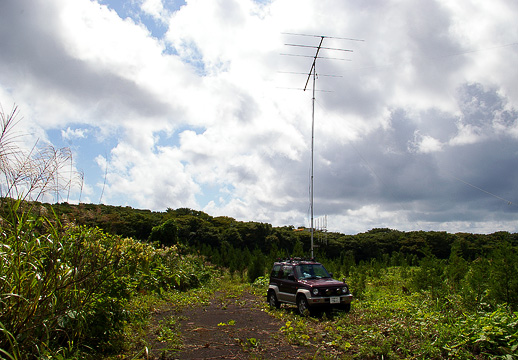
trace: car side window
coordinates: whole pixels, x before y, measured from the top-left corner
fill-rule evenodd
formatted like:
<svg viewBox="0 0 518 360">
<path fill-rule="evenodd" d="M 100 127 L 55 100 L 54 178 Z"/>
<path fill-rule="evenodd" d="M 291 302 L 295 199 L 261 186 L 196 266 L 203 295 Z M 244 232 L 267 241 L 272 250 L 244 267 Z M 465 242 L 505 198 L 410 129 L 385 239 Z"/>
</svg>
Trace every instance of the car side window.
<svg viewBox="0 0 518 360">
<path fill-rule="evenodd" d="M 272 270 L 271 277 L 276 278 L 278 278 L 280 274 L 279 274 L 281 267 L 281 265 L 274 265 L 274 266 Z"/>
<path fill-rule="evenodd" d="M 293 266 L 289 265 L 284 265 L 282 269 L 282 278 L 287 280 L 289 275 L 294 275 L 293 268 Z"/>
</svg>

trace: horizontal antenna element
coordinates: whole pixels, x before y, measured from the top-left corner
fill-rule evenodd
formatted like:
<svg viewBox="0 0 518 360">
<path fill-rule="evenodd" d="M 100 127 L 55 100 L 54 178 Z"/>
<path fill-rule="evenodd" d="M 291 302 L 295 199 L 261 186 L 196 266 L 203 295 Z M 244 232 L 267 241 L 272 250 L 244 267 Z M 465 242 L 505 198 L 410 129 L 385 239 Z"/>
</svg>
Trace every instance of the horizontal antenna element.
<svg viewBox="0 0 518 360">
<path fill-rule="evenodd" d="M 314 56 L 312 55 L 306 55 L 294 54 L 290 54 L 280 53 L 281 56 L 288 56 L 301 57 L 314 58 Z M 318 57 L 321 59 L 335 60 L 348 61 L 353 61 L 350 59 L 337 58 L 323 57 Z"/>
<path fill-rule="evenodd" d="M 321 49 L 330 50 L 334 50 L 348 52 L 353 52 L 353 50 L 348 49 L 332 48 L 317 46 L 306 45 L 294 44 L 283 44 L 286 46 L 301 47 L 310 48 Z"/>
<path fill-rule="evenodd" d="M 321 37 L 333 39 L 347 40 L 352 41 L 357 41 L 362 42 L 365 40 L 352 38 L 337 37 L 333 36 L 315 35 L 309 34 L 293 33 L 285 32 L 281 34 L 288 35 L 302 36 L 311 37 L 316 37 L 321 38 Z"/>
</svg>

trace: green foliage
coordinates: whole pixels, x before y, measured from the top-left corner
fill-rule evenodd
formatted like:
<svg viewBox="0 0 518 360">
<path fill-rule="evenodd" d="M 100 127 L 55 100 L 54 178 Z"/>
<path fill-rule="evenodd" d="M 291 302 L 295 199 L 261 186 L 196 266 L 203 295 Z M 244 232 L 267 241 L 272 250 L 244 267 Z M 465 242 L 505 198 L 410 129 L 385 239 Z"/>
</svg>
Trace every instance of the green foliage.
<svg viewBox="0 0 518 360">
<path fill-rule="evenodd" d="M 181 292 L 199 286 L 211 278 L 211 269 L 182 244 L 156 249 L 151 245 L 105 233 L 97 228 L 81 226 L 59 227 L 59 221 L 32 216 L 20 203 L 11 207 L 16 210 L 1 235 L 0 256 L 1 295 L 0 339 L 3 358 L 25 358 L 30 353 L 39 356 L 81 356 L 87 348 L 99 354 L 115 353 L 126 347 L 128 325 L 149 314 L 133 303 L 137 297 L 155 294 L 174 304 L 190 303 L 201 295 L 183 296 Z M 462 257 L 462 249 L 456 245 L 448 260 L 438 258 L 429 250 L 416 267 L 414 255 L 396 252 L 356 264 L 352 251 L 345 251 L 338 257 L 329 260 L 329 268 L 338 276 L 348 274 L 348 282 L 355 298 L 352 313 L 318 320 L 327 324 L 316 333 L 313 329 L 315 320 L 295 318 L 281 330 L 292 341 L 300 345 L 315 344 L 354 354 L 358 358 L 413 358 L 468 358 L 480 354 L 503 357 L 516 355 L 516 312 L 516 284 L 513 276 L 505 276 L 516 273 L 516 247 L 509 237 L 486 253 L 487 257 L 470 261 Z M 199 250 L 236 272 L 245 271 L 254 291 L 264 295 L 268 280 L 265 271 L 271 264 L 259 247 L 252 252 L 231 245 L 227 240 L 218 249 L 207 245 Z M 178 329 L 173 320 L 164 320 L 159 326 L 159 336 L 164 339 L 174 339 Z M 238 240 L 236 231 L 226 232 L 231 242 L 231 236 Z M 277 242 L 279 233 L 269 241 Z"/>
<path fill-rule="evenodd" d="M 230 320 L 226 323 L 221 322 L 216 326 L 234 326 L 235 324 L 235 320 Z"/>
<path fill-rule="evenodd" d="M 253 254 L 251 264 L 248 270 L 248 279 L 250 283 L 252 283 L 258 278 L 264 275 L 265 271 L 265 263 L 264 256 L 260 251 L 256 250 Z"/>
<path fill-rule="evenodd" d="M 235 251 L 252 251 L 257 248 L 271 259 L 292 256 L 309 256 L 310 240 L 310 233 L 290 226 L 277 227 L 257 222 L 241 222 L 229 217 L 213 217 L 201 211 L 184 208 L 162 212 L 154 212 L 126 207 L 86 204 L 72 205 L 63 203 L 54 205 L 54 209 L 63 223 L 73 223 L 102 229 L 106 232 L 144 241 L 148 241 L 154 228 L 153 239 L 159 238 L 167 244 L 181 243 L 197 249 L 210 258 L 212 262 L 219 266 L 230 267 L 231 262 L 220 252 L 226 242 Z M 373 229 L 364 233 L 349 235 L 331 232 L 326 233 L 327 245 L 317 249 L 318 257 L 341 262 L 334 272 L 338 270 L 347 275 L 352 266 L 363 261 L 379 260 L 395 266 L 401 265 L 416 266 L 424 256 L 423 249 L 428 249 L 429 253 L 438 259 L 447 260 L 454 251 L 459 258 L 469 261 L 488 257 L 503 242 L 518 247 L 518 234 L 499 232 L 492 234 L 449 234 L 445 232 L 423 231 L 404 232 L 390 229 Z M 50 205 L 35 202 L 33 208 L 38 211 L 52 212 Z M 239 265 L 235 262 L 232 269 L 242 274 L 245 269 L 238 269 Z M 166 223 L 171 226 L 174 222 L 178 228 L 165 229 Z"/>
<path fill-rule="evenodd" d="M 157 249 L 134 240 L 107 234 L 96 228 L 70 226 L 62 228 L 43 218 L 36 218 L 29 212 L 19 212 L 22 203 L 18 201 L 13 205 L 10 222 L 4 221 L 3 231 L 0 235 L 0 317 L 0 347 L 8 357 L 25 358 L 30 354 L 40 356 L 79 349 L 105 353 L 117 352 L 123 347 L 122 336 L 124 325 L 134 316 L 127 311 L 128 301 L 140 291 L 163 293 L 172 289 L 185 289 L 199 285 L 210 278 L 210 269 L 191 255 L 185 254 L 177 247 Z"/>
<path fill-rule="evenodd" d="M 262 276 L 257 278 L 256 278 L 252 285 L 254 287 L 255 287 L 259 288 L 263 290 L 267 289 L 267 288 L 269 284 L 269 276 Z"/>
<path fill-rule="evenodd" d="M 310 340 L 309 342 L 310 337 L 308 334 L 308 323 L 303 320 L 305 319 L 301 319 L 296 322 L 288 321 L 285 324 L 280 330 L 287 338 L 291 342 L 300 345 L 310 345 Z"/>
<path fill-rule="evenodd" d="M 489 278 L 488 291 L 488 295 L 490 299 L 494 304 L 505 303 L 513 309 L 518 310 L 518 250 L 508 242 L 504 241 L 498 245 L 496 249 L 491 254 L 491 270 Z"/>
<path fill-rule="evenodd" d="M 421 260 L 420 265 L 413 273 L 412 282 L 413 287 L 417 290 L 429 290 L 434 298 L 438 298 L 443 293 L 444 273 L 444 261 L 437 259 L 433 254 L 429 254 Z"/>
<path fill-rule="evenodd" d="M 168 246 L 175 245 L 178 241 L 178 227 L 174 219 L 167 219 L 163 224 L 156 226 L 152 228 L 151 233 L 148 240 L 152 243 L 156 242 L 163 245 Z"/>
<path fill-rule="evenodd" d="M 170 316 L 162 320 L 160 320 L 158 329 L 157 340 L 167 343 L 169 349 L 180 349 L 183 344 L 180 331 L 180 327 L 178 323 L 178 319 L 174 316 Z"/>
<path fill-rule="evenodd" d="M 302 241 L 298 240 L 295 242 L 295 246 L 293 248 L 292 255 L 296 257 L 302 257 L 304 256 L 304 252 L 303 245 Z"/>
<path fill-rule="evenodd" d="M 461 323 L 465 326 L 459 327 L 460 333 L 455 344 L 451 346 L 452 353 L 458 348 L 463 346 L 469 348 L 475 352 L 479 352 L 489 357 L 500 357 L 504 359 L 512 359 L 518 357 L 518 312 L 511 313 L 502 307 L 490 313 L 477 313 L 468 315 Z"/>
<path fill-rule="evenodd" d="M 359 299 L 363 298 L 365 294 L 367 283 L 367 268 L 364 266 L 358 266 L 351 271 L 351 275 L 349 278 L 348 283 L 351 289 L 353 289 L 355 297 Z"/>
<path fill-rule="evenodd" d="M 318 354 L 326 354 L 331 358 L 366 359 L 378 359 L 382 358 L 399 359 L 518 359 L 518 313 L 510 311 L 504 306 L 500 306 L 493 310 L 477 310 L 464 306 L 458 295 L 452 293 L 445 287 L 443 296 L 437 298 L 430 288 L 412 292 L 410 288 L 413 278 L 406 279 L 402 277 L 402 267 L 392 267 L 383 269 L 383 276 L 376 277 L 375 264 L 363 264 L 361 272 L 366 276 L 365 287 L 362 298 L 355 297 L 351 313 L 333 313 L 316 318 L 302 317 L 286 311 L 269 311 L 273 315 L 279 317 L 284 321 L 281 331 L 292 344 L 313 346 Z M 441 265 L 431 254 L 430 259 L 433 268 Z"/>
<path fill-rule="evenodd" d="M 445 270 L 445 275 L 447 280 L 447 284 L 451 291 L 456 292 L 460 291 L 462 285 L 462 281 L 466 276 L 469 269 L 469 265 L 468 261 L 463 258 L 460 254 L 460 249 L 454 248 L 451 253 L 448 263 Z"/>
<path fill-rule="evenodd" d="M 461 281 L 461 287 L 459 292 L 465 307 L 475 309 L 479 308 L 483 305 L 486 305 L 489 300 L 488 295 L 489 279 L 488 275 L 490 271 L 490 263 L 488 259 L 480 258 L 472 262 L 471 263 L 464 277 Z"/>
</svg>

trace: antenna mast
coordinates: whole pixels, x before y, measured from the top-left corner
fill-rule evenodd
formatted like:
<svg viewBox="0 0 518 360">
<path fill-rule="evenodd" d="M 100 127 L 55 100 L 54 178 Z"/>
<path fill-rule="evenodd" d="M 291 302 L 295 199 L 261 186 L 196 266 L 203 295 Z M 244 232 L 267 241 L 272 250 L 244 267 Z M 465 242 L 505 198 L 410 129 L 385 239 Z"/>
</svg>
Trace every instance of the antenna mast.
<svg viewBox="0 0 518 360">
<path fill-rule="evenodd" d="M 311 138 L 311 160 L 310 191 L 310 206 L 311 218 L 310 222 L 311 240 L 311 258 L 314 258 L 314 192 L 314 134 L 315 112 L 315 96 L 316 74 L 316 61 L 324 39 L 324 37 L 322 36 L 314 57 L 314 58 L 304 89 L 305 92 L 311 76 L 313 74 L 312 98 L 312 115 Z"/>
<path fill-rule="evenodd" d="M 333 37 L 320 35 L 297 34 L 293 33 L 283 33 L 287 35 L 293 35 L 313 37 L 320 37 L 320 42 L 318 46 L 303 45 L 295 44 L 286 44 L 284 45 L 308 48 L 313 48 L 317 49 L 313 58 L 313 62 L 308 75 L 304 89 L 305 92 L 312 76 L 312 114 L 311 137 L 311 162 L 310 169 L 311 167 L 310 182 L 310 213 L 311 251 L 311 258 L 314 258 L 314 135 L 315 113 L 315 103 L 316 81 L 317 74 L 316 71 L 316 64 L 321 49 L 347 52 L 351 52 L 354 50 L 335 48 L 321 47 L 325 38 L 331 38 L 344 40 L 363 41 L 357 39 Z M 338 60 L 346 60 L 344 59 L 335 59 Z"/>
</svg>

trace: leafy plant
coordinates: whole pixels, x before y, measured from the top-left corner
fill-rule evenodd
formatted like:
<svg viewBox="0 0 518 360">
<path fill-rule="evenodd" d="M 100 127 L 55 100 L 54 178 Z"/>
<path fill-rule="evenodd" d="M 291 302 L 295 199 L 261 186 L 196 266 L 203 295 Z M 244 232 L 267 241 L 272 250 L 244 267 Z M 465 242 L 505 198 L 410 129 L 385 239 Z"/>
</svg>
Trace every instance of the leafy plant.
<svg viewBox="0 0 518 360">
<path fill-rule="evenodd" d="M 226 323 L 221 322 L 216 326 L 234 326 L 235 324 L 235 320 L 230 320 Z"/>
<path fill-rule="evenodd" d="M 283 327 L 279 330 L 285 335 L 290 342 L 301 345 L 310 345 L 310 336 L 308 333 L 307 323 L 302 319 L 295 322 L 291 321 L 287 321 Z"/>
<path fill-rule="evenodd" d="M 255 338 L 251 337 L 253 338 L 247 338 L 247 343 L 250 347 L 255 348 L 259 347 L 259 341 Z"/>
<path fill-rule="evenodd" d="M 457 343 L 452 346 L 452 349 L 462 346 L 467 346 L 476 352 L 480 352 L 488 356 L 500 357 L 504 359 L 508 358 L 510 359 L 518 357 L 518 313 L 510 313 L 504 308 L 501 307 L 493 312 L 487 313 L 478 313 L 469 315 L 462 323 L 464 324 Z"/>
<path fill-rule="evenodd" d="M 169 317 L 160 321 L 159 324 L 157 339 L 162 342 L 166 342 L 171 349 L 180 349 L 183 343 L 182 341 L 179 324 L 174 316 Z"/>
</svg>

